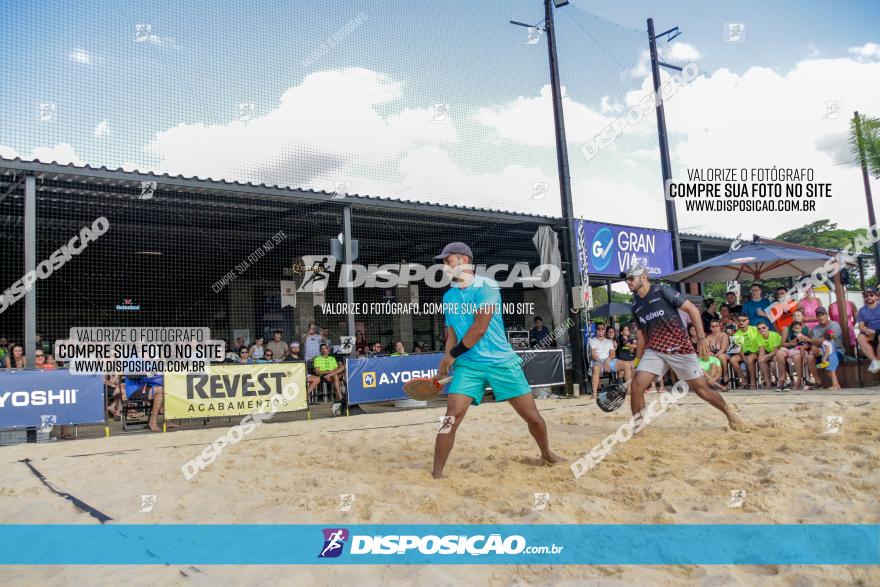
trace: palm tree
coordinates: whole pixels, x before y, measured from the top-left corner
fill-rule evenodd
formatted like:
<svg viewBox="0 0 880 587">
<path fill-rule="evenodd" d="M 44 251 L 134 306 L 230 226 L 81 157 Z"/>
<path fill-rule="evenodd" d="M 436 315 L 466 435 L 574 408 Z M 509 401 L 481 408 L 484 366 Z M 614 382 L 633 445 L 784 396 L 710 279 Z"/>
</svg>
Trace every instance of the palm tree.
<svg viewBox="0 0 880 587">
<path fill-rule="evenodd" d="M 880 119 L 865 116 L 855 112 L 851 124 L 850 145 L 851 151 L 857 158 L 861 167 L 868 211 L 869 222 L 873 226 L 877 225 L 873 207 L 873 203 L 869 178 L 869 173 L 876 179 L 880 179 Z M 874 242 L 872 248 L 875 272 L 880 271 L 880 243 Z"/>
<path fill-rule="evenodd" d="M 850 136 L 849 140 L 851 152 L 859 163 L 865 165 L 869 173 L 876 179 L 880 179 L 880 118 L 870 117 L 858 113 L 850 122 Z"/>
</svg>

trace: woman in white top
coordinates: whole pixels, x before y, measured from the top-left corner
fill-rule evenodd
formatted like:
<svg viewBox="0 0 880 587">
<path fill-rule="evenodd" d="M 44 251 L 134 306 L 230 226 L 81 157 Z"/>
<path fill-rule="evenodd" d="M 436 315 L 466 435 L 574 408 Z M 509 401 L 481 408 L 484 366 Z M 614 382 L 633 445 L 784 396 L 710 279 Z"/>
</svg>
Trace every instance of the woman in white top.
<svg viewBox="0 0 880 587">
<path fill-rule="evenodd" d="M 263 338 L 262 336 L 257 336 L 254 345 L 250 348 L 250 357 L 255 360 L 262 359 L 264 355 Z"/>
</svg>

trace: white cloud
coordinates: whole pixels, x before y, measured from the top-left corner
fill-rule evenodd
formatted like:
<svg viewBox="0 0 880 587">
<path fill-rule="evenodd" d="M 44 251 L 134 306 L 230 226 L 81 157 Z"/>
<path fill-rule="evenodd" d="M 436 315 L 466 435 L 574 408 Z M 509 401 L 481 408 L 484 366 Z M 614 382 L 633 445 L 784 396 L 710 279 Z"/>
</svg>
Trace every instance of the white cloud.
<svg viewBox="0 0 880 587">
<path fill-rule="evenodd" d="M 102 120 L 96 127 L 94 130 L 94 136 L 97 138 L 101 138 L 107 135 L 110 131 L 109 126 L 106 120 Z"/>
<path fill-rule="evenodd" d="M 244 122 L 237 119 L 225 124 L 181 124 L 157 134 L 146 150 L 160 160 L 158 167 L 164 172 L 214 178 L 235 176 L 242 180 L 289 185 L 307 185 L 313 177 L 340 170 L 348 166 L 375 167 L 400 157 L 420 143 L 449 143 L 457 141 L 454 123 L 456 112 L 453 104 L 448 120 L 441 122 L 432 122 L 429 104 L 423 109 L 404 108 L 397 114 L 381 115 L 377 109 L 401 98 L 401 85 L 385 75 L 365 69 L 350 68 L 345 70 L 321 71 L 308 75 L 301 84 L 288 90 L 281 96 L 278 106 L 263 116 Z"/>
<path fill-rule="evenodd" d="M 694 46 L 681 42 L 675 42 L 665 50 L 658 49 L 664 61 L 668 60 L 677 65 L 691 62 L 695 62 L 702 59 L 702 54 Z"/>
<path fill-rule="evenodd" d="M 478 123 L 489 127 L 499 136 L 521 144 L 540 147 L 553 147 L 555 143 L 553 122 L 552 93 L 549 85 L 544 85 L 540 91 L 540 95 L 532 97 L 520 97 L 512 102 L 500 106 L 480 108 L 474 119 Z M 570 143 L 582 143 L 591 139 L 611 122 L 613 113 L 619 111 L 621 107 L 603 99 L 602 109 L 608 116 L 595 111 L 588 106 L 571 100 L 563 87 L 563 105 L 567 138 Z"/>
<path fill-rule="evenodd" d="M 679 66 L 683 66 L 689 63 L 696 62 L 702 59 L 703 55 L 697 48 L 689 44 L 681 42 L 675 42 L 670 45 L 661 42 L 657 42 L 658 60 L 664 62 Z M 650 77 L 651 73 L 650 54 L 649 49 L 645 49 L 640 52 L 638 61 L 634 67 L 628 73 L 634 78 Z M 666 70 L 661 67 L 661 72 Z"/>
<path fill-rule="evenodd" d="M 69 60 L 73 61 L 77 63 L 84 64 L 88 65 L 91 64 L 91 58 L 89 53 L 81 49 L 75 49 L 70 52 L 68 56 Z"/>
<path fill-rule="evenodd" d="M 554 167 L 545 167 L 554 143 L 549 85 L 536 95 L 482 108 L 468 120 L 453 103 L 446 123 L 430 122 L 430 108 L 399 107 L 406 97 L 402 83 L 375 71 L 352 69 L 316 72 L 285 92 L 265 115 L 243 122 L 236 119 L 233 104 L 228 124 L 181 124 L 157 133 L 146 149 L 157 172 L 301 186 L 332 191 L 337 181 L 350 181 L 352 193 L 559 215 L 558 184 Z M 666 101 L 667 122 L 672 136 L 674 174 L 679 178 L 687 167 L 814 167 L 817 182 L 832 182 L 833 199 L 818 201 L 817 210 L 809 213 L 690 213 L 678 206 L 680 226 L 702 226 L 701 232 L 732 235 L 753 233 L 772 236 L 818 218 L 830 218 L 846 229 L 866 224 L 861 174 L 845 160 L 849 113 L 856 108 L 866 112 L 880 112 L 880 97 L 873 81 L 880 78 L 880 62 L 851 58 L 833 59 L 806 58 L 786 73 L 755 66 L 738 75 L 724 68 L 700 76 Z M 575 214 L 594 220 L 663 228 L 665 224 L 653 115 L 636 127 L 625 130 L 651 140 L 617 141 L 609 147 L 614 157 L 573 178 Z M 643 78 L 639 87 L 621 96 L 604 96 L 595 108 L 563 98 L 574 172 L 579 147 L 650 91 L 650 78 Z M 483 152 L 498 137 L 517 144 L 535 156 L 490 172 L 480 165 L 470 166 L 465 157 Z M 34 151 L 33 156 L 45 161 L 82 162 L 68 143 Z M 547 197 L 542 200 L 531 200 L 532 184 L 548 182 Z M 839 118 L 827 117 L 829 98 L 844 102 Z M 476 136 L 484 143 L 459 145 L 462 138 Z M 487 140 L 473 129 L 487 128 L 493 135 Z M 15 150 L 0 146 L 0 155 L 15 157 Z M 124 169 L 145 167 L 126 160 Z M 471 131 L 458 136 L 458 125 Z"/>
<path fill-rule="evenodd" d="M 704 233 L 733 234 L 750 231 L 771 236 L 818 218 L 830 218 L 846 228 L 865 225 L 863 189 L 857 169 L 848 165 L 847 139 L 849 112 L 856 107 L 867 112 L 880 111 L 880 97 L 873 81 L 880 78 L 880 64 L 846 59 L 811 59 L 803 60 L 787 73 L 756 66 L 739 75 L 724 68 L 701 76 L 686 86 L 680 87 L 666 103 L 667 124 L 672 136 L 674 172 L 680 176 L 688 167 L 813 167 L 816 182 L 832 183 L 832 199 L 818 201 L 814 212 L 776 214 L 746 213 L 687 213 L 679 203 L 680 226 L 704 226 Z M 657 227 L 665 227 L 658 156 L 653 142 L 618 140 L 607 149 L 611 155 L 604 161 L 597 160 L 589 168 L 590 178 L 574 176 L 575 213 L 597 220 Z M 548 147 L 552 145 L 552 127 L 545 122 L 552 119 L 548 91 L 539 98 L 522 98 L 501 107 L 481 109 L 478 121 L 491 126 L 499 135 L 526 145 Z M 578 156 L 577 147 L 610 120 L 615 96 L 604 98 L 595 111 L 580 103 L 565 102 L 566 124 L 573 166 Z M 621 102 L 627 107 L 634 106 L 651 90 L 650 76 L 645 78 L 639 88 L 626 93 Z M 636 127 L 628 127 L 624 132 L 657 137 L 653 116 L 648 116 Z M 828 115 L 828 101 L 843 101 L 842 111 L 837 118 Z M 520 202 L 511 200 L 509 206 L 516 207 Z"/>
<path fill-rule="evenodd" d="M 68 143 L 59 143 L 52 147 L 36 147 L 29 155 L 19 154 L 14 148 L 0 144 L 0 158 L 10 159 L 19 158 L 26 160 L 38 160 L 45 163 L 73 164 L 80 166 L 84 165 L 83 160 L 77 155 L 73 146 Z"/>
<path fill-rule="evenodd" d="M 161 37 L 154 34 L 150 34 L 145 37 L 145 41 L 157 46 L 170 46 L 175 45 L 175 39 L 171 37 Z"/>
<path fill-rule="evenodd" d="M 739 216 L 743 222 L 732 222 L 733 213 L 688 213 L 679 205 L 680 225 L 706 225 L 708 232 L 734 234 L 743 228 L 760 235 L 774 235 L 819 218 L 830 218 L 848 228 L 866 225 L 866 214 L 861 177 L 856 167 L 843 164 L 850 112 L 856 108 L 868 112 L 880 111 L 880 94 L 876 90 L 876 80 L 880 78 L 880 62 L 858 62 L 851 59 L 807 59 L 786 73 L 778 73 L 764 67 L 754 67 L 739 75 L 723 69 L 697 79 L 666 103 L 667 123 L 670 131 L 685 136 L 675 147 L 674 162 L 683 173 L 685 168 L 728 167 L 748 168 L 769 167 L 814 168 L 816 182 L 832 184 L 832 199 L 817 200 L 814 212 L 766 213 L 749 213 Z M 842 111 L 837 118 L 826 117 L 830 90 L 843 102 Z"/>
<path fill-rule="evenodd" d="M 14 159 L 20 156 L 16 150 L 9 146 L 0 144 L 0 158 L 7 159 Z"/>
<path fill-rule="evenodd" d="M 81 158 L 77 155 L 73 146 L 68 143 L 60 143 L 52 147 L 36 147 L 29 158 L 38 160 L 45 163 L 74 164 L 72 165 L 81 166 L 85 164 Z"/>
<path fill-rule="evenodd" d="M 856 46 L 848 48 L 848 52 L 856 57 L 856 59 L 863 61 L 875 61 L 880 60 L 880 44 L 873 42 L 868 42 L 861 46 Z"/>
</svg>

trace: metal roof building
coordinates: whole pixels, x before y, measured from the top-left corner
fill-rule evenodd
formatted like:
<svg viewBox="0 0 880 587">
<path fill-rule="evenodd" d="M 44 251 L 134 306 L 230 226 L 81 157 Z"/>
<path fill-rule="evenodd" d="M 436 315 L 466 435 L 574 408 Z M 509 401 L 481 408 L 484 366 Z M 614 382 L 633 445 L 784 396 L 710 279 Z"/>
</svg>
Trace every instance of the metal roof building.
<svg viewBox="0 0 880 587">
<path fill-rule="evenodd" d="M 416 263 L 428 266 L 445 243 L 461 240 L 471 245 L 479 264 L 527 262 L 532 268 L 541 262 L 532 239 L 540 225 L 562 229 L 562 218 L 361 195 L 345 195 L 284 187 L 34 161 L 0 159 L 0 218 L 4 247 L 0 265 L 5 289 L 100 216 L 108 219 L 110 230 L 54 272 L 51 279 L 37 279 L 34 289 L 0 314 L 0 335 L 31 343 L 37 332 L 49 340 L 65 336 L 71 326 L 134 325 L 208 325 L 219 338 L 231 339 L 236 331 L 265 334 L 277 327 L 298 337 L 313 320 L 329 327 L 335 336 L 345 332 L 344 316 L 325 316 L 314 300 L 300 299 L 295 308 L 281 306 L 279 281 L 298 278 L 296 264 L 303 255 L 329 254 L 330 241 L 344 231 L 348 213 L 352 238 L 358 240 L 358 264 Z M 380 318 L 358 315 L 358 330 L 364 329 L 366 337 L 388 343 L 397 339 L 438 347 L 442 327 L 436 316 Z M 439 301 L 442 291 L 421 286 L 414 289 L 357 290 L 357 301 Z M 684 265 L 728 249 L 729 239 L 681 234 Z M 541 313 L 542 290 L 518 287 L 505 294 L 512 302 L 533 301 Z M 345 302 L 345 291 L 328 287 L 324 302 Z M 255 263 L 247 259 L 274 237 L 279 241 Z M 531 317 L 509 317 L 517 326 L 525 326 Z M 117 306 L 138 306 L 138 310 L 117 310 Z"/>
</svg>

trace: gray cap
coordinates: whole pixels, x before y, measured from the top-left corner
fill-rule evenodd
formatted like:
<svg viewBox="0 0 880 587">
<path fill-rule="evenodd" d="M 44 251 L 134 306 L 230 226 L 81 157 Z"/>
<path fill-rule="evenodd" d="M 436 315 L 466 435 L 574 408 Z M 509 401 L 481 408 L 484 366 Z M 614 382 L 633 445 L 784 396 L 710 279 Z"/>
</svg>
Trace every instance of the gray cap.
<svg viewBox="0 0 880 587">
<path fill-rule="evenodd" d="M 629 267 L 626 272 L 620 272 L 620 278 L 624 278 L 632 276 L 638 276 L 642 275 L 646 273 L 646 264 L 644 259 L 634 257 Z"/>
<path fill-rule="evenodd" d="M 434 257 L 434 260 L 439 260 L 441 261 L 454 254 L 467 255 L 472 261 L 474 257 L 472 252 L 469 246 L 461 242 L 454 242 L 446 245 L 443 250 L 438 256 Z"/>
</svg>

